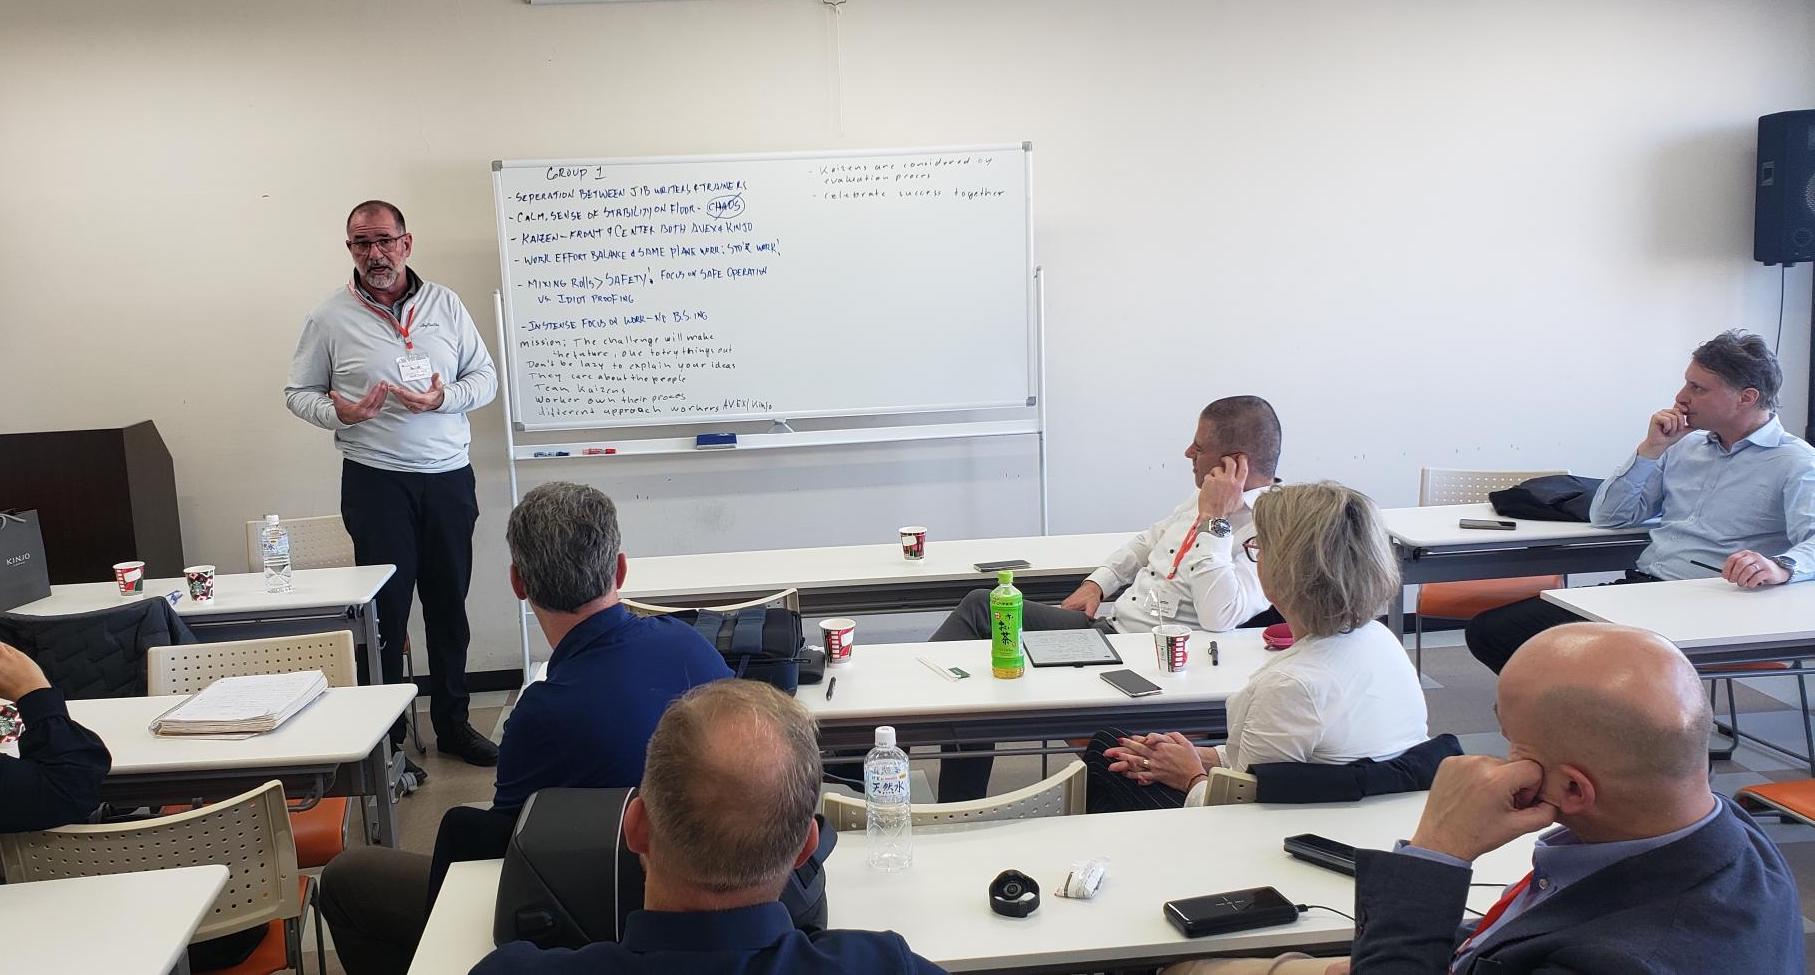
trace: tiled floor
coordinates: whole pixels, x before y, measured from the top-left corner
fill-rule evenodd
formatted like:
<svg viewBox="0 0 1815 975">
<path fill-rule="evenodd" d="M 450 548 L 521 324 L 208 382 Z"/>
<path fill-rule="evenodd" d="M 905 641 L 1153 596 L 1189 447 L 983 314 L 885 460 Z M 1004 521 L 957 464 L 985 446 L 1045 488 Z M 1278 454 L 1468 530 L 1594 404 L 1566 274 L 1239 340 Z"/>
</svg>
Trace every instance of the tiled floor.
<svg viewBox="0 0 1815 975">
<path fill-rule="evenodd" d="M 1469 656 L 1454 633 L 1427 634 L 1424 658 L 1431 731 L 1456 733 L 1470 753 L 1504 754 L 1505 745 L 1492 712 L 1494 677 Z M 402 844 L 409 850 L 430 851 L 442 811 L 456 804 L 490 800 L 492 772 L 439 756 L 431 740 L 427 756 L 413 756 L 431 773 L 428 784 L 400 804 Z M 1742 728 L 1801 746 L 1802 734 L 1795 707 L 1796 686 L 1793 681 L 1775 680 L 1740 687 L 1737 692 Z M 1743 744 L 1729 761 L 1715 763 L 1713 783 L 1724 794 L 1758 781 L 1806 778 L 1809 770 L 1792 758 Z M 1765 827 L 1782 848 L 1802 890 L 1805 919 L 1815 913 L 1815 827 L 1769 824 Z M 860 619 L 860 643 L 874 644 L 922 640 L 940 620 L 937 615 L 909 614 Z M 1011 758 L 997 761 L 991 791 L 1003 791 L 1036 782 L 1042 774 L 1038 758 Z M 482 730 L 499 727 L 514 695 L 495 693 L 475 696 L 472 723 Z M 923 795 L 937 783 L 937 762 L 916 762 L 916 792 Z M 304 942 L 309 948 L 308 969 L 314 971 L 312 933 Z M 1811 958 L 1815 958 L 1815 935 L 1806 935 Z M 328 972 L 341 973 L 329 950 Z M 1805 932 L 1815 932 L 1815 922 L 1805 921 Z"/>
</svg>

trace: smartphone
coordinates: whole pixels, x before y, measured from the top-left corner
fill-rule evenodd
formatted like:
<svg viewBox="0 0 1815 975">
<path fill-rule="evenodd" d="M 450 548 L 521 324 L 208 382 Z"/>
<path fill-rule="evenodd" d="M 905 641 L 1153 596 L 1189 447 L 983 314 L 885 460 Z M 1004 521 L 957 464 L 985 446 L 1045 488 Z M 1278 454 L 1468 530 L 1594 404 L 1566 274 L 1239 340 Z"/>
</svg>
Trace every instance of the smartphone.
<svg viewBox="0 0 1815 975">
<path fill-rule="evenodd" d="M 1101 678 L 1129 697 L 1143 697 L 1161 693 L 1162 688 L 1131 670 L 1124 669 L 1101 673 Z"/>
<path fill-rule="evenodd" d="M 1162 908 L 1169 922 L 1187 937 L 1196 937 L 1291 923 L 1297 918 L 1298 912 L 1295 906 L 1273 887 L 1259 887 L 1165 902 Z"/>
<path fill-rule="evenodd" d="M 1283 844 L 1285 852 L 1303 861 L 1351 876 L 1356 874 L 1356 852 L 1354 847 L 1314 834 L 1307 833 L 1286 837 Z"/>
<path fill-rule="evenodd" d="M 1026 569 L 1031 567 L 1031 563 L 1025 560 L 1017 559 L 1000 561 L 974 563 L 974 569 L 980 573 L 991 573 L 1004 570 Z"/>
<path fill-rule="evenodd" d="M 1459 520 L 1459 527 L 1465 529 L 1498 530 L 1513 530 L 1517 527 L 1515 522 L 1511 520 L 1487 519 L 1471 519 L 1465 518 Z"/>
</svg>

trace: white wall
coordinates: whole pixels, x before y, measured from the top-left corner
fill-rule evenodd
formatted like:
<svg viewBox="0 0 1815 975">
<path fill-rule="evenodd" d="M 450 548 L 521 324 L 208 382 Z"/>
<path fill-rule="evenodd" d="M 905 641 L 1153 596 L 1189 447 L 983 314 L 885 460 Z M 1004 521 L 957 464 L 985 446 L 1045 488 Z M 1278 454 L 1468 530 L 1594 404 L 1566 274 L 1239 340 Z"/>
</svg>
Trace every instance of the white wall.
<svg viewBox="0 0 1815 975">
<path fill-rule="evenodd" d="M 175 456 L 189 556 L 237 563 L 242 520 L 270 509 L 306 515 L 335 509 L 337 461 L 328 437 L 285 412 L 279 392 L 301 314 L 347 274 L 339 221 L 353 201 L 381 195 L 403 206 L 418 240 L 414 266 L 461 292 L 484 324 L 498 275 L 487 164 L 491 159 L 947 144 L 1029 139 L 1035 143 L 1036 244 L 1048 274 L 1054 530 L 1130 529 L 1185 496 L 1190 420 L 1208 398 L 1240 391 L 1269 395 L 1286 422 L 1286 475 L 1345 479 L 1392 505 L 1413 502 L 1419 464 L 1610 468 L 1638 437 L 1646 414 L 1667 402 L 1692 344 L 1724 327 L 1776 328 L 1779 272 L 1749 262 L 1754 116 L 1815 104 L 1815 8 L 1795 0 L 1528 2 L 1201 0 L 849 0 L 835 24 L 815 0 L 700 0 L 542 8 L 507 0 L 68 0 L 0 7 L 0 430 L 68 429 L 156 419 Z M 925 521 L 946 536 L 1028 532 L 1037 524 L 1030 443 L 993 442 L 538 467 L 547 476 L 592 475 L 621 501 L 632 551 L 652 553 L 884 539 L 902 521 Z M 514 607 L 504 588 L 502 421 L 495 406 L 473 416 L 482 501 L 472 669 L 508 667 L 515 653 Z M 1809 268 L 1788 275 L 1785 421 L 1802 429 L 1809 336 Z"/>
</svg>

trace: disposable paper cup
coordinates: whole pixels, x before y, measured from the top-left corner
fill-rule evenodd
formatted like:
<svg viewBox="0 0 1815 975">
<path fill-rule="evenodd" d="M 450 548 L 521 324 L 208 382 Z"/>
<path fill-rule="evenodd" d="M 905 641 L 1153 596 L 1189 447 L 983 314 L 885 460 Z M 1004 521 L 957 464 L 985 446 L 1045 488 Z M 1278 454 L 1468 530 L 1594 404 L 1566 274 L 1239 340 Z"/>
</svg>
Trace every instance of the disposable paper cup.
<svg viewBox="0 0 1815 975">
<path fill-rule="evenodd" d="M 1162 673 L 1173 674 L 1182 673 L 1186 668 L 1188 660 L 1188 646 L 1190 631 L 1186 626 L 1174 624 L 1166 624 L 1154 628 L 1152 632 L 1154 637 L 1158 668 Z"/>
<path fill-rule="evenodd" d="M 142 560 L 116 563 L 113 567 L 121 596 L 143 593 L 144 589 L 145 564 Z"/>
<path fill-rule="evenodd" d="M 822 633 L 827 662 L 831 664 L 843 664 L 851 659 L 854 648 L 855 620 L 847 618 L 834 618 L 821 621 L 820 626 Z"/>
<path fill-rule="evenodd" d="M 216 567 L 212 565 L 200 565 L 184 569 L 189 597 L 197 603 L 210 603 L 214 597 L 214 590 Z"/>
<path fill-rule="evenodd" d="M 13 702 L 0 698 L 0 745 L 6 745 L 17 741 L 22 735 L 24 728 L 23 720 L 17 707 Z"/>
<path fill-rule="evenodd" d="M 903 555 L 906 560 L 921 560 L 925 557 L 927 528 L 918 526 L 902 527 L 899 531 Z"/>
</svg>

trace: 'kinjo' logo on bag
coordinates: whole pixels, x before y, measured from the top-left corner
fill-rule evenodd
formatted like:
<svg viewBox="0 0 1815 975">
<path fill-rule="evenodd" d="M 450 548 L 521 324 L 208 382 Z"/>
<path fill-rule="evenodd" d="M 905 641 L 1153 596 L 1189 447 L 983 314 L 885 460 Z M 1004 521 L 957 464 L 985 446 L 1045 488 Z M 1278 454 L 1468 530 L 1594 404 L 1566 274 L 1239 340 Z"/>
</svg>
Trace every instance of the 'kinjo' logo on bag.
<svg viewBox="0 0 1815 975">
<path fill-rule="evenodd" d="M 8 558 L 6 564 L 9 567 L 23 563 L 27 561 L 32 557 L 30 552 L 19 556 Z"/>
</svg>

